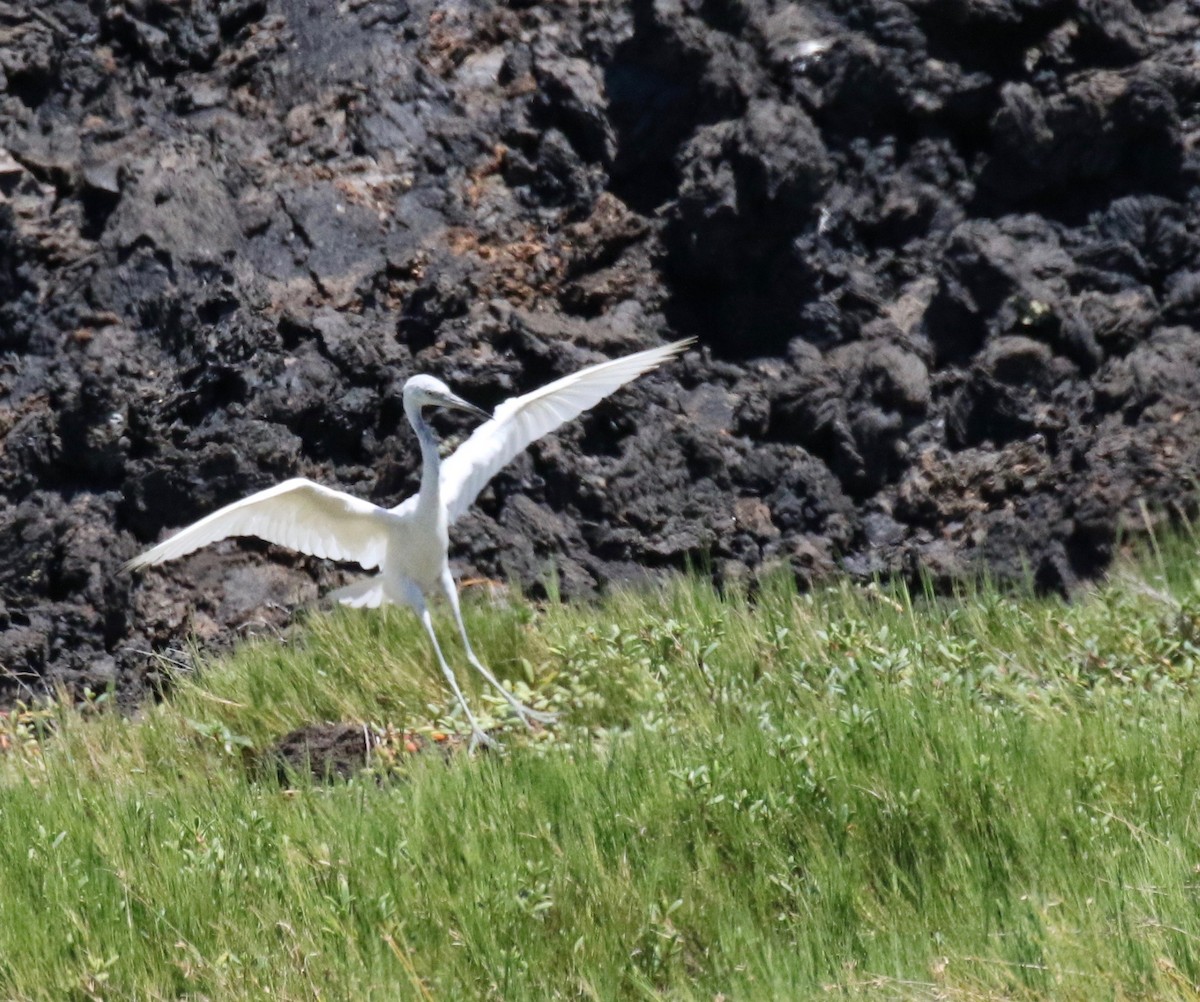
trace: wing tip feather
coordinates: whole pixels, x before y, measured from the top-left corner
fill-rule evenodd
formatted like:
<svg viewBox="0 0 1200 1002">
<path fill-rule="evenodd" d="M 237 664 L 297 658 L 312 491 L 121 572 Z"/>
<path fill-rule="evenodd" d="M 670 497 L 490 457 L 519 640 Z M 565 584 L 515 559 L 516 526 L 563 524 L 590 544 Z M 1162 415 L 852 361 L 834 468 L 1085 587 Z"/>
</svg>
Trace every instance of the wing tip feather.
<svg viewBox="0 0 1200 1002">
<path fill-rule="evenodd" d="M 164 544 L 159 544 L 123 562 L 119 569 L 121 573 L 132 573 L 173 559 L 179 555 L 164 549 Z"/>
<path fill-rule="evenodd" d="M 669 343 L 661 348 L 665 359 L 682 353 L 699 342 L 697 336 L 689 336 Z"/>
<path fill-rule="evenodd" d="M 646 350 L 638 354 L 642 355 L 648 364 L 639 374 L 651 371 L 668 360 L 682 353 L 698 342 L 698 338 L 694 336 L 689 336 L 664 345 Z M 629 358 L 636 358 L 637 354 Z"/>
</svg>

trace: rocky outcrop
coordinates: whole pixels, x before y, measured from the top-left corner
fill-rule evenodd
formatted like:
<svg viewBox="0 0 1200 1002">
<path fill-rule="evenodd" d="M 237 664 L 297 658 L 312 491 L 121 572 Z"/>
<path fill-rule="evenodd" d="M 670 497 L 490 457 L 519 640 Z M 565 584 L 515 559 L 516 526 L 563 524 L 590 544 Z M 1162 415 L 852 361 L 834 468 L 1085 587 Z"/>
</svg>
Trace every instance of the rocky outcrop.
<svg viewBox="0 0 1200 1002">
<path fill-rule="evenodd" d="M 138 697 L 169 675 L 189 632 L 211 645 L 247 631 L 275 628 L 344 572 L 258 544 L 227 544 L 136 581 L 115 574 L 120 562 L 168 530 L 277 479 L 301 474 L 392 504 L 416 487 L 417 458 L 397 390 L 412 371 L 432 371 L 483 407 L 598 358 L 693 334 L 701 348 L 531 449 L 495 481 L 457 533 L 454 554 L 466 574 L 515 577 L 535 589 L 552 565 L 568 595 L 693 561 L 733 577 L 784 561 L 805 581 L 832 573 L 1034 576 L 1043 587 L 1065 591 L 1106 567 L 1122 526 L 1140 528 L 1143 512 L 1190 511 L 1200 456 L 1200 255 L 1196 9 L 1182 0 L 816 0 L 631 0 L 562 5 L 404 0 L 0 1 L 0 551 L 0 699 L 15 699 L 60 683 Z M 447 438 L 468 427 L 452 416 L 438 419 Z"/>
</svg>

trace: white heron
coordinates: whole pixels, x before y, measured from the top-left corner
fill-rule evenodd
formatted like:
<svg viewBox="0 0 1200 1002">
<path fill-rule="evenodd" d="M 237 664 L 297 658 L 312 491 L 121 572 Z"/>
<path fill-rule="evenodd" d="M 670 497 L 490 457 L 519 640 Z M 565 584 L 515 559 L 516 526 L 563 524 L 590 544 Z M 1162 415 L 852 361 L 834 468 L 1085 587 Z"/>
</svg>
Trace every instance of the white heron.
<svg viewBox="0 0 1200 1002">
<path fill-rule="evenodd" d="M 317 557 L 354 562 L 380 573 L 332 592 L 330 597 L 351 607 L 377 607 L 390 602 L 411 607 L 427 632 L 442 673 L 463 710 L 472 732 L 470 748 L 492 743 L 479 726 L 438 643 L 425 599 L 441 593 L 449 603 L 470 664 L 499 692 L 526 726 L 555 719 L 523 705 L 475 655 L 462 620 L 457 592 L 448 564 L 448 527 L 460 518 L 495 474 L 533 442 L 587 410 L 630 381 L 685 349 L 695 339 L 686 339 L 582 369 L 531 392 L 502 402 L 491 415 L 456 395 L 441 381 L 426 374 L 412 376 L 403 387 L 404 410 L 421 446 L 422 468 L 419 492 L 391 510 L 301 477 L 288 480 L 228 505 L 185 528 L 123 565 L 125 570 L 138 569 L 180 557 L 229 537 L 252 536 Z M 426 406 L 462 409 L 486 421 L 442 464 L 435 435 L 421 412 Z"/>
</svg>

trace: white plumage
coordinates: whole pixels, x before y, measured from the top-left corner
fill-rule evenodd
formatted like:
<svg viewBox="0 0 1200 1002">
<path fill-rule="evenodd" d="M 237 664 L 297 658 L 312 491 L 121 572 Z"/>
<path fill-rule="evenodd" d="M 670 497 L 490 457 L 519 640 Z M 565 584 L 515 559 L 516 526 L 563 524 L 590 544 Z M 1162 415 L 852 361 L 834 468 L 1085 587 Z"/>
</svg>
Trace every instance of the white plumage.
<svg viewBox="0 0 1200 1002">
<path fill-rule="evenodd" d="M 313 556 L 355 562 L 380 574 L 334 591 L 333 598 L 351 607 L 376 607 L 387 602 L 410 605 L 421 620 L 431 640 L 437 660 L 472 728 L 472 746 L 490 741 L 480 729 L 439 647 L 424 599 L 440 591 L 449 601 L 470 663 L 500 692 L 523 722 L 553 719 L 523 706 L 475 656 L 462 623 L 457 594 L 448 566 L 448 526 L 463 515 L 494 475 L 533 442 L 584 412 L 634 378 L 651 370 L 689 346 L 691 338 L 582 369 L 527 394 L 502 402 L 491 416 L 451 392 L 441 381 L 426 375 L 413 376 L 404 386 L 404 408 L 420 443 L 423 468 L 419 493 L 390 510 L 300 477 L 288 480 L 216 511 L 127 562 L 124 569 L 137 569 L 181 557 L 209 544 L 235 536 L 254 536 Z M 426 405 L 464 409 L 486 420 L 443 464 L 439 460 L 436 441 L 421 411 Z"/>
<path fill-rule="evenodd" d="M 252 536 L 317 557 L 356 562 L 368 570 L 381 566 L 387 549 L 387 535 L 383 527 L 387 510 L 363 500 L 303 478 L 294 478 L 256 493 L 214 512 L 126 563 L 123 569 L 132 570 L 178 558 L 212 543 L 235 536 Z"/>
<path fill-rule="evenodd" d="M 441 479 L 442 496 L 451 524 L 463 515 L 492 477 L 532 443 L 592 407 L 622 386 L 686 347 L 689 341 L 681 341 L 666 346 L 598 364 L 573 373 L 525 395 L 507 400 L 498 406 L 491 420 L 479 427 L 443 464 Z"/>
</svg>

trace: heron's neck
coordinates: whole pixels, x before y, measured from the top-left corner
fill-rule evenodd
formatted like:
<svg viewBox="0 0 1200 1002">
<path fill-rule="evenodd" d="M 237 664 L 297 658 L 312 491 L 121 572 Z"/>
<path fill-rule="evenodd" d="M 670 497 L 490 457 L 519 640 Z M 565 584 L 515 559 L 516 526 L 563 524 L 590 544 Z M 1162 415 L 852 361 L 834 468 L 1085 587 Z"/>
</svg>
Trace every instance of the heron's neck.
<svg viewBox="0 0 1200 1002">
<path fill-rule="evenodd" d="M 422 456 L 422 473 L 418 499 L 418 508 L 437 507 L 440 499 L 440 461 L 437 441 L 431 427 L 424 419 L 419 407 L 405 403 L 406 415 L 418 439 Z"/>
</svg>

